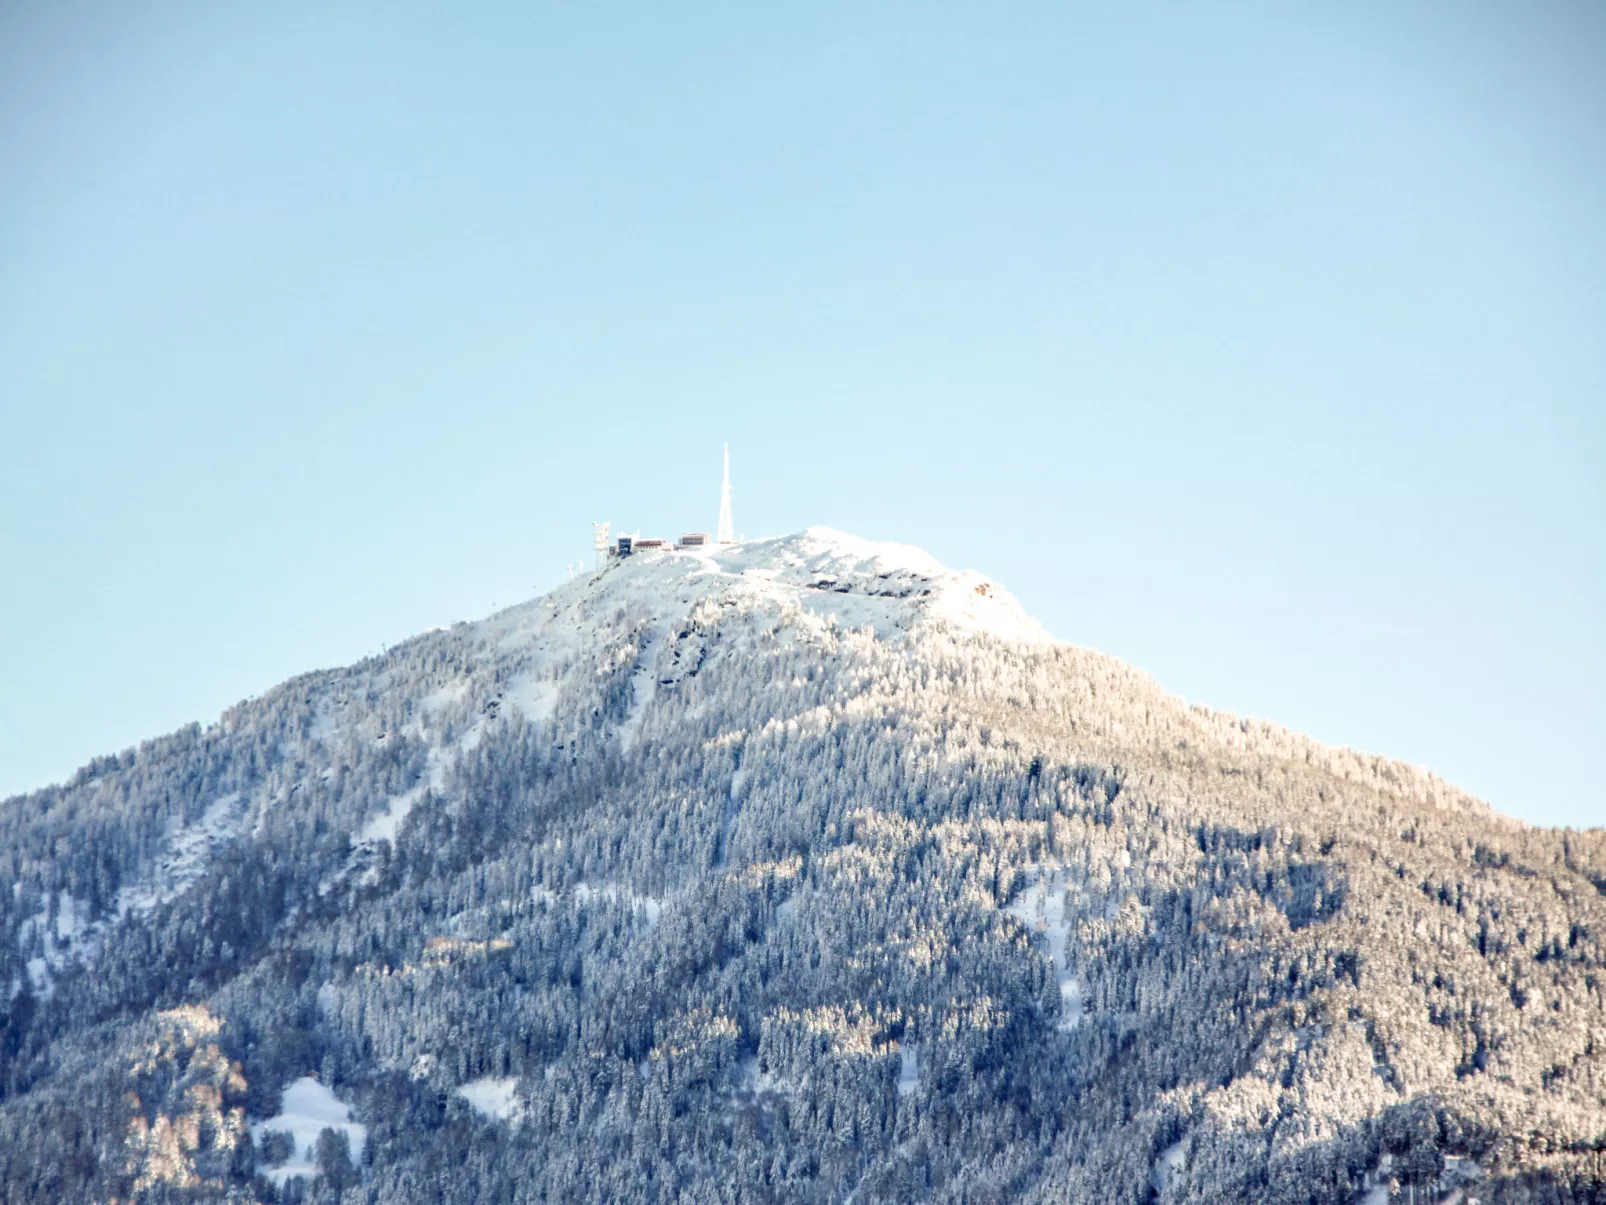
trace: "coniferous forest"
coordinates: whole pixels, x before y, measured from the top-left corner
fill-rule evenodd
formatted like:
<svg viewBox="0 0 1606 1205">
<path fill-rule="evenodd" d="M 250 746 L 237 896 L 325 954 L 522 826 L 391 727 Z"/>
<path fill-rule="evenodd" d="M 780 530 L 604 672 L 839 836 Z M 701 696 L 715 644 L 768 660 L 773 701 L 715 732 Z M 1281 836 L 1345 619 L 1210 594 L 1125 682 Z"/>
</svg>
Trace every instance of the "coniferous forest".
<svg viewBox="0 0 1606 1205">
<path fill-rule="evenodd" d="M 914 553 L 817 530 L 783 540 L 625 560 L 487 620 L 428 633 L 356 666 L 296 678 L 220 717 L 88 764 L 69 782 L 0 804 L 0 1180 L 4 1202 L 915 1202 L 1547 1202 L 1606 1201 L 1606 832 L 1540 830 L 1506 818 L 1426 772 L 1179 701 L 1114 658 L 1048 640 L 999 587 Z"/>
</svg>

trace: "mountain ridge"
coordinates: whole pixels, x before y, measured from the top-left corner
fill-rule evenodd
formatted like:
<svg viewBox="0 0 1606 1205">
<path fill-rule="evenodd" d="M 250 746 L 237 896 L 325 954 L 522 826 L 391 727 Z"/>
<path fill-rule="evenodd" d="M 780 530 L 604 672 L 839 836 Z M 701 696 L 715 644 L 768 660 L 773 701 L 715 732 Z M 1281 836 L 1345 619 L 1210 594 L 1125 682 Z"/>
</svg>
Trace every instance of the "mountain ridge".
<svg viewBox="0 0 1606 1205">
<path fill-rule="evenodd" d="M 583 573 L 543 594 L 500 609 L 483 618 L 431 628 L 398 642 L 385 651 L 345 665 L 301 673 L 226 708 L 213 723 L 227 725 L 232 712 L 278 691 L 297 689 L 300 683 L 381 661 L 393 650 L 461 628 L 510 631 L 508 623 L 525 623 L 544 606 L 573 607 L 586 594 L 619 581 L 608 573 L 643 568 L 642 562 L 675 568 L 677 577 L 693 565 L 699 574 L 727 564 L 736 572 L 721 575 L 741 579 L 753 572 L 761 582 L 766 571 L 780 575 L 767 580 L 802 597 L 801 590 L 850 595 L 835 605 L 846 607 L 876 595 L 871 580 L 886 575 L 942 586 L 941 607 L 924 609 L 922 618 L 1002 639 L 1020 639 L 1035 644 L 1057 644 L 1118 663 L 1165 694 L 1167 700 L 1219 726 L 1247 726 L 1348 759 L 1379 774 L 1413 784 L 1423 802 L 1480 809 L 1509 824 L 1534 827 L 1445 780 L 1430 769 L 1394 757 L 1330 743 L 1281 724 L 1166 693 L 1157 679 L 1118 657 L 1051 637 L 1005 588 L 974 570 L 952 571 L 915 545 L 863 539 L 828 527 L 814 526 L 793 535 L 742 542 L 731 549 L 695 548 L 637 555 L 635 565 L 616 564 Z M 54 787 L 77 785 L 115 754 L 93 759 L 66 780 L 0 799 L 0 806 Z M 123 754 L 174 735 L 170 733 L 131 745 Z M 856 581 L 872 588 L 856 591 L 844 583 Z M 783 564 L 773 567 L 761 562 L 778 555 Z M 862 612 L 842 619 L 874 620 Z M 835 573 L 842 576 L 825 584 L 821 576 Z M 531 710 L 542 711 L 534 700 L 525 700 Z M 669 588 L 661 573 L 656 586 Z"/>
</svg>

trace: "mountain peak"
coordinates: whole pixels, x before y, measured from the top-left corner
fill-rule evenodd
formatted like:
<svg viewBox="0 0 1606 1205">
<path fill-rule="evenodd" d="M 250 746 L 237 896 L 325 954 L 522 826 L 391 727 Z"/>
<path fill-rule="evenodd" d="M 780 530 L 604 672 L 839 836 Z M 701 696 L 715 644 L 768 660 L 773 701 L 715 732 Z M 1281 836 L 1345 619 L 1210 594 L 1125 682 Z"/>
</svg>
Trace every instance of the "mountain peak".
<svg viewBox="0 0 1606 1205">
<path fill-rule="evenodd" d="M 795 534 L 725 545 L 657 549 L 609 559 L 606 565 L 511 613 L 549 613 L 574 607 L 659 611 L 714 598 L 748 608 L 797 607 L 849 629 L 873 628 L 879 635 L 931 624 L 1008 641 L 1048 644 L 1051 638 L 1008 591 L 974 570 L 953 571 L 923 550 L 908 544 L 868 540 L 821 525 Z"/>
</svg>

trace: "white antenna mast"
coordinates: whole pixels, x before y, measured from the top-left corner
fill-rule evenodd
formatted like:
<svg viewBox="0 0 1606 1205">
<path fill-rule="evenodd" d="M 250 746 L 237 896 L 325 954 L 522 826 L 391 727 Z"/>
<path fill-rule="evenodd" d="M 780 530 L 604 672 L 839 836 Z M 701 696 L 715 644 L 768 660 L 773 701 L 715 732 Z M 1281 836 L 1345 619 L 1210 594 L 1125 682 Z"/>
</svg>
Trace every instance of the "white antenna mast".
<svg viewBox="0 0 1606 1205">
<path fill-rule="evenodd" d="M 730 544 L 735 542 L 732 514 L 728 444 L 724 444 L 724 462 L 720 512 L 716 539 L 719 544 Z"/>
<path fill-rule="evenodd" d="M 606 522 L 598 523 L 593 522 L 594 540 L 593 546 L 596 553 L 599 567 L 606 567 L 609 548 L 610 523 Z"/>
</svg>

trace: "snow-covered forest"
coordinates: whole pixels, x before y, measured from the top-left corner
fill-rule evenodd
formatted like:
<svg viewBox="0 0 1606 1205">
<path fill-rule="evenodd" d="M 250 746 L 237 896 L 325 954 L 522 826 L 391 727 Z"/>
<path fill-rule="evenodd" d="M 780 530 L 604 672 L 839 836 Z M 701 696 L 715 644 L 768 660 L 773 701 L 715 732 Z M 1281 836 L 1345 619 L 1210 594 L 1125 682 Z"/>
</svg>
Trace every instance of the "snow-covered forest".
<svg viewBox="0 0 1606 1205">
<path fill-rule="evenodd" d="M 1184 703 L 1116 659 L 1050 640 L 1001 587 L 908 550 L 817 529 L 778 541 L 633 557 L 481 622 L 429 633 L 353 667 L 301 676 L 221 717 L 87 765 L 71 782 L 0 804 L 0 981 L 11 986 L 0 1024 L 0 1200 L 49 1201 L 1165 1202 L 1593 1201 L 1606 1198 L 1606 833 L 1539 830 L 1506 818 L 1425 772 Z"/>
</svg>

